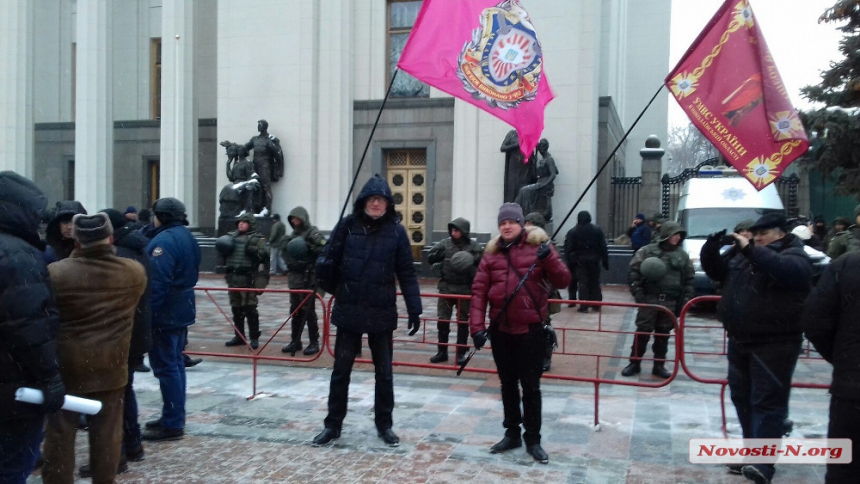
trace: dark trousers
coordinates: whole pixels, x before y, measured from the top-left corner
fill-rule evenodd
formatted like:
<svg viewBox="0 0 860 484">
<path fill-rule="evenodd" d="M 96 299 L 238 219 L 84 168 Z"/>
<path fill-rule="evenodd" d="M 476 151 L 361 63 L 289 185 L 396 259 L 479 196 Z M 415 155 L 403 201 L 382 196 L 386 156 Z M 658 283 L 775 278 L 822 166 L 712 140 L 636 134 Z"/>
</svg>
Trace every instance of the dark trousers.
<svg viewBox="0 0 860 484">
<path fill-rule="evenodd" d="M 102 402 L 102 408 L 97 414 L 88 417 L 89 427 L 88 431 L 90 462 L 94 483 L 113 483 L 120 460 L 122 436 L 123 400 L 124 388 L 114 390 L 81 394 L 80 396 Z M 42 470 L 42 481 L 46 484 L 65 484 L 74 482 L 75 464 L 75 439 L 80 417 L 79 413 L 61 410 L 48 415 L 46 429 L 43 455 L 45 460 Z"/>
<path fill-rule="evenodd" d="M 650 339 L 650 333 L 654 332 L 654 342 L 652 346 L 655 362 L 664 362 L 667 355 L 668 349 L 669 335 L 674 328 L 674 324 L 670 315 L 666 312 L 651 308 L 639 307 L 635 322 L 637 333 L 631 348 L 631 362 L 639 361 L 647 351 L 647 345 Z M 666 307 L 674 307 L 675 301 L 665 301 Z"/>
<path fill-rule="evenodd" d="M 185 424 L 186 377 L 183 353 L 186 328 L 171 328 L 153 330 L 153 345 L 149 353 L 150 361 L 154 376 L 159 380 L 163 403 L 161 419 L 162 426 L 169 429 L 183 429 Z"/>
<path fill-rule="evenodd" d="M 124 397 L 124 406 L 122 427 L 123 431 L 122 447 L 124 451 L 131 449 L 139 449 L 142 443 L 140 426 L 138 420 L 138 407 L 135 393 L 133 388 L 134 376 L 135 373 L 132 365 L 129 363 L 128 374 L 128 382 L 125 388 Z"/>
<path fill-rule="evenodd" d="M 571 275 L 570 282 L 568 288 L 568 299 L 573 300 L 578 300 L 577 294 L 578 288 L 578 276 L 577 272 L 578 264 L 574 262 L 575 263 L 568 263 L 568 268 Z"/>
<path fill-rule="evenodd" d="M 440 297 L 437 303 L 437 314 L 438 320 L 437 325 L 439 346 L 438 347 L 439 352 L 447 353 L 451 322 L 454 308 L 457 308 L 457 321 L 454 322 L 457 326 L 457 354 L 465 354 L 468 350 L 467 343 L 468 345 L 469 327 L 468 323 L 469 319 L 470 299 L 464 299 L 446 298 Z"/>
<path fill-rule="evenodd" d="M 529 332 L 525 334 L 510 334 L 495 330 L 491 331 L 492 353 L 497 368 L 501 386 L 501 392 L 504 411 L 504 421 L 505 435 L 512 438 L 520 438 L 520 423 L 524 426 L 525 431 L 522 437 L 527 445 L 540 444 L 542 402 L 540 387 L 540 381 L 545 348 L 542 324 L 538 323 L 529 325 Z M 520 386 L 522 386 L 522 413 L 520 409 Z"/>
<path fill-rule="evenodd" d="M 335 359 L 330 382 L 330 390 L 328 400 L 328 414 L 324 421 L 324 427 L 340 431 L 347 412 L 348 390 L 352 369 L 356 356 L 361 351 L 362 334 L 348 331 L 338 328 L 335 343 Z M 392 428 L 393 422 L 392 415 L 394 403 L 392 360 L 393 356 L 392 331 L 368 334 L 368 341 L 375 370 L 375 423 L 378 430 L 382 431 Z"/>
<path fill-rule="evenodd" d="M 783 434 L 783 423 L 787 416 L 791 381 L 801 345 L 800 341 L 759 344 L 739 344 L 729 339 L 727 355 L 729 365 L 728 380 L 732 401 L 736 409 L 743 432 L 743 438 L 781 438 Z M 768 479 L 772 478 L 775 471 L 773 464 L 754 464 Z"/>
<path fill-rule="evenodd" d="M 39 446 L 43 438 L 44 417 L 40 414 L 12 421 L 0 422 L 0 483 L 7 484 L 24 484 L 32 471 L 39 453 Z"/>
<path fill-rule="evenodd" d="M 292 314 L 291 331 L 291 342 L 300 342 L 302 334 L 305 324 L 307 324 L 310 343 L 319 343 L 319 329 L 317 316 L 315 310 L 315 303 L 316 299 L 315 294 L 299 293 L 290 293 L 290 314 Z"/>
<path fill-rule="evenodd" d="M 854 484 L 860 482 L 860 462 L 857 458 L 856 446 L 860 444 L 860 400 L 850 400 L 832 396 L 830 404 L 828 438 L 851 438 L 854 447 L 852 463 L 848 464 L 828 464 L 825 479 L 825 484 Z"/>
<path fill-rule="evenodd" d="M 581 260 L 577 266 L 577 274 L 576 278 L 578 283 L 579 299 L 586 301 L 602 301 L 602 293 L 600 285 L 600 260 L 591 261 L 587 260 Z M 593 306 L 597 309 L 601 306 Z"/>
<path fill-rule="evenodd" d="M 259 339 L 261 333 L 259 329 L 259 315 L 256 305 L 249 305 L 247 306 L 232 306 L 231 308 L 233 315 L 234 323 L 236 327 L 236 334 L 243 336 L 245 335 L 245 323 L 246 317 L 248 324 L 248 335 L 251 340 Z"/>
</svg>

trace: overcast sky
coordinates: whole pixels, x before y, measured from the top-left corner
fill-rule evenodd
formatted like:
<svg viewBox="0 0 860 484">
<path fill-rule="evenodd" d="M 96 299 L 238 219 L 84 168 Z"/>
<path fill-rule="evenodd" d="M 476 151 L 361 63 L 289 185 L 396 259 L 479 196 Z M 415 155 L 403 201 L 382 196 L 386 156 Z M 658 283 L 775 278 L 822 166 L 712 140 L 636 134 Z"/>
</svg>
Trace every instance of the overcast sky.
<svg viewBox="0 0 860 484">
<path fill-rule="evenodd" d="M 793 104 L 799 109 L 809 109 L 812 105 L 800 95 L 799 90 L 806 85 L 819 84 L 820 72 L 827 69 L 831 61 L 840 59 L 841 55 L 837 45 L 843 34 L 835 28 L 835 24 L 818 23 L 818 19 L 825 10 L 834 4 L 836 0 L 750 0 L 751 7 L 770 49 Z M 670 63 L 669 70 L 673 68 L 723 2 L 723 0 L 672 0 Z M 683 126 L 690 122 L 673 97 L 669 95 L 669 126 Z"/>
</svg>

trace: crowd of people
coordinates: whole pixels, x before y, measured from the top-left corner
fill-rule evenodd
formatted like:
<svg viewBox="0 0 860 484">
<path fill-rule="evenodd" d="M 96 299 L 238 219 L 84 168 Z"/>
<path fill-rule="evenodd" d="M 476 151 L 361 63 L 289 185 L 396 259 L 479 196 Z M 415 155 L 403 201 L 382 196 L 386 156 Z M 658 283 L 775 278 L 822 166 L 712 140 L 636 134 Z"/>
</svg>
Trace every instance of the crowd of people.
<svg viewBox="0 0 860 484">
<path fill-rule="evenodd" d="M 79 201 L 59 201 L 48 217 L 43 240 L 39 230 L 48 213 L 45 195 L 27 178 L 6 170 L 0 178 L 0 482 L 23 482 L 39 462 L 45 483 L 70 482 L 76 472 L 97 482 L 113 482 L 115 474 L 144 457 L 143 443 L 182 439 L 185 431 L 186 368 L 198 364 L 183 354 L 196 313 L 194 288 L 199 277 L 200 248 L 188 226 L 185 205 L 174 197 L 161 198 L 148 210 L 106 208 L 90 214 Z M 783 436 L 792 377 L 804 334 L 834 369 L 828 437 L 860 436 L 860 369 L 860 328 L 856 321 L 860 244 L 857 224 L 837 226 L 829 233 L 821 220 L 792 226 L 781 214 L 768 214 L 756 221 L 740 221 L 731 233 L 713 233 L 702 248 L 701 263 L 709 277 L 720 284 L 722 294 L 717 315 L 728 333 L 729 388 L 745 438 L 778 438 Z M 286 272 L 291 293 L 292 339 L 281 351 L 293 354 L 303 349 L 302 332 L 307 325 L 309 342 L 304 355 L 320 352 L 320 334 L 312 296 L 319 288 L 335 296 L 330 322 L 337 328 L 327 415 L 313 445 L 321 447 L 340 437 L 347 411 L 350 376 L 365 334 L 369 343 L 376 379 L 374 407 L 377 435 L 390 447 L 401 443 L 394 430 L 393 333 L 397 327 L 397 283 L 405 301 L 410 336 L 419 331 L 423 309 L 408 236 L 396 216 L 391 189 L 379 174 L 368 180 L 356 198 L 352 213 L 337 222 L 328 241 L 312 223 L 306 209 L 297 206 L 288 216 L 290 235 L 277 213 L 269 242 L 256 229 L 257 218 L 250 214 L 239 216 L 235 229 L 216 244 L 226 268 L 235 335 L 226 345 L 247 344 L 256 350 L 260 334 L 256 295 L 271 275 Z M 453 347 L 458 365 L 467 363 L 468 335 L 476 352 L 492 340 L 492 355 L 500 378 L 504 437 L 489 449 L 494 454 L 522 447 L 538 463 L 550 460 L 541 445 L 541 375 L 549 366 L 546 350 L 552 312 L 547 299 L 560 299 L 557 289 L 568 287 L 570 300 L 581 301 L 580 312 L 600 309 L 600 272 L 609 265 L 605 236 L 586 211 L 580 212 L 564 243 L 565 262 L 545 232 L 543 216 L 525 215 L 517 203 L 504 203 L 497 214 L 499 234 L 483 248 L 470 237 L 470 221 L 458 217 L 448 224 L 448 237 L 431 247 L 429 261 L 440 266 L 440 294 L 437 311 L 438 350 L 429 361 L 442 364 Z M 629 265 L 630 290 L 638 304 L 635 335 L 624 377 L 640 373 L 650 333 L 654 333 L 652 375 L 670 378 L 666 362 L 672 319 L 692 296 L 693 263 L 680 245 L 687 233 L 679 224 L 656 217 L 633 224 L 631 237 L 642 242 Z M 142 355 L 147 354 L 163 400 L 160 416 L 140 427 L 133 384 L 135 371 L 146 371 Z M 101 411 L 82 422 L 80 414 L 60 410 L 67 393 L 101 402 Z M 835 258 L 815 285 L 805 245 L 818 244 Z M 75 470 L 75 433 L 83 425 L 89 428 L 90 463 Z M 772 464 L 729 466 L 755 482 L 770 482 L 775 471 Z M 858 463 L 828 466 L 826 482 L 849 482 L 859 476 Z M 44 402 L 37 405 L 15 401 L 17 388 L 40 389 Z M 452 322 L 457 325 L 456 344 L 449 343 Z M 854 216 L 860 224 L 860 205 Z"/>
</svg>

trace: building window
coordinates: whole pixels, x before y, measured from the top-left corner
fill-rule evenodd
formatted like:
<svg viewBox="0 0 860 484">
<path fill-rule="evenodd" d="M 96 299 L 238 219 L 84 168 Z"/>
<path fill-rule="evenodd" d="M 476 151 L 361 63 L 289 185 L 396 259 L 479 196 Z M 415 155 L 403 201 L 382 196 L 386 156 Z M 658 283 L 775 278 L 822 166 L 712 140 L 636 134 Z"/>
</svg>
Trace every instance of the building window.
<svg viewBox="0 0 860 484">
<path fill-rule="evenodd" d="M 421 6 L 422 1 L 396 0 L 390 0 L 388 4 L 388 80 L 390 80 L 416 19 Z M 390 97 L 429 97 L 429 86 L 404 72 L 399 72 L 391 90 Z"/>
<path fill-rule="evenodd" d="M 162 45 L 161 38 L 153 38 L 151 41 L 151 107 L 152 119 L 160 119 L 161 115 L 161 77 Z"/>
<path fill-rule="evenodd" d="M 160 197 L 160 159 L 157 158 L 147 159 L 146 162 L 147 166 L 145 191 L 146 189 L 145 198 L 150 208 Z"/>
</svg>

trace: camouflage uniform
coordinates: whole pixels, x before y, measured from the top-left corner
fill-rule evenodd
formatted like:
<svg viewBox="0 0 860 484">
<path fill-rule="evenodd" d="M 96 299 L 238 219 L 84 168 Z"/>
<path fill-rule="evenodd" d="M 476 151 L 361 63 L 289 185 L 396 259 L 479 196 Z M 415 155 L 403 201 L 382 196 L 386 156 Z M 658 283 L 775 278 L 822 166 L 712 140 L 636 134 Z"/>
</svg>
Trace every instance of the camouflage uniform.
<svg viewBox="0 0 860 484">
<path fill-rule="evenodd" d="M 236 230 L 229 234 L 233 241 L 234 250 L 226 257 L 226 281 L 229 288 L 265 288 L 268 282 L 269 267 L 269 251 L 266 245 L 266 240 L 256 229 L 256 219 L 253 214 L 247 213 L 238 218 L 238 222 L 247 222 L 250 226 L 249 230 L 243 233 Z M 248 324 L 249 336 L 252 348 L 256 348 L 258 340 L 260 336 L 257 292 L 247 292 L 229 291 L 229 298 L 236 330 L 236 336 L 227 342 L 227 346 L 232 346 L 244 344 L 242 340 L 246 317 Z"/>
</svg>

